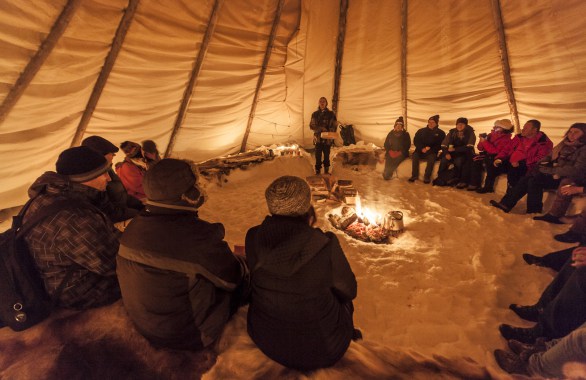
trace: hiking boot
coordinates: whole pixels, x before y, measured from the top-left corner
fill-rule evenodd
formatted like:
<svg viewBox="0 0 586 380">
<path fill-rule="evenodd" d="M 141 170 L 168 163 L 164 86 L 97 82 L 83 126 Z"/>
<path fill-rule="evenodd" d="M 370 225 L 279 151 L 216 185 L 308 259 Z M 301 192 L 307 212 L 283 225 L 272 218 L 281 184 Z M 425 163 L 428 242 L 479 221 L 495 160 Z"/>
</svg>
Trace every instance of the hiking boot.
<svg viewBox="0 0 586 380">
<path fill-rule="evenodd" d="M 569 230 L 566 233 L 554 235 L 554 239 L 561 242 L 568 243 L 577 243 L 582 242 L 582 235 Z"/>
<path fill-rule="evenodd" d="M 494 351 L 494 355 L 497 363 L 502 369 L 511 374 L 515 374 L 528 375 L 527 367 L 527 363 L 522 360 L 518 355 L 502 350 L 498 349 Z"/>
<path fill-rule="evenodd" d="M 548 213 L 541 216 L 539 216 L 533 217 L 533 220 L 542 221 L 549 223 L 556 224 L 564 224 L 559 218 Z"/>
<path fill-rule="evenodd" d="M 543 258 L 529 253 L 524 253 L 522 256 L 524 261 L 528 264 L 530 265 L 534 265 L 538 266 L 545 267 L 544 263 L 543 262 Z"/>
<path fill-rule="evenodd" d="M 412 177 L 408 179 L 409 180 L 407 181 L 412 183 L 416 181 L 417 179 L 417 177 Z"/>
<path fill-rule="evenodd" d="M 529 357 L 534 354 L 541 352 L 546 351 L 545 338 L 538 338 L 535 344 L 531 345 L 520 342 L 516 340 L 508 340 L 508 346 L 512 352 L 518 355 L 520 359 L 524 361 L 528 361 Z"/>
<path fill-rule="evenodd" d="M 516 304 L 510 304 L 508 309 L 510 309 L 521 318 L 528 321 L 537 322 L 540 312 L 540 308 L 536 306 L 524 306 Z"/>
<path fill-rule="evenodd" d="M 499 326 L 499 330 L 502 336 L 507 340 L 514 339 L 527 344 L 531 344 L 535 343 L 536 339 L 541 335 L 541 328 L 537 325 L 531 328 L 524 328 L 516 327 L 506 324 L 502 324 Z"/>
<path fill-rule="evenodd" d="M 465 182 L 461 182 L 459 183 L 456 184 L 458 185 L 454 186 L 458 189 L 463 189 L 467 187 L 468 186 Z"/>
<path fill-rule="evenodd" d="M 329 174 L 329 167 L 324 167 L 324 174 Z"/>
<path fill-rule="evenodd" d="M 424 184 L 428 184 L 431 183 L 431 179 L 429 178 L 424 178 L 423 182 Z"/>
<path fill-rule="evenodd" d="M 476 190 L 477 193 L 481 194 L 490 193 L 494 193 L 494 190 L 492 188 L 482 187 Z"/>
<path fill-rule="evenodd" d="M 321 173 L 321 169 L 315 169 L 315 173 L 316 175 L 320 175 Z"/>
<path fill-rule="evenodd" d="M 470 185 L 469 185 L 466 190 L 469 191 L 476 191 L 478 190 L 478 186 Z"/>
<path fill-rule="evenodd" d="M 503 204 L 494 200 L 491 200 L 490 203 L 492 206 L 497 208 L 500 209 L 506 213 L 509 213 L 511 209 Z"/>
</svg>

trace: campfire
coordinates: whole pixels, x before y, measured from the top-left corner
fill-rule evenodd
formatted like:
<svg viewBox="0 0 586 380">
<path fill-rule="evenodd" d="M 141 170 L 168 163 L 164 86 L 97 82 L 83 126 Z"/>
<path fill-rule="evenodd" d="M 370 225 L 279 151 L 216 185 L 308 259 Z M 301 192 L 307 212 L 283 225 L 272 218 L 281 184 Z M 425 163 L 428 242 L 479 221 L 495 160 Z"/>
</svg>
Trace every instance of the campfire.
<svg viewBox="0 0 586 380">
<path fill-rule="evenodd" d="M 361 241 L 379 243 L 390 243 L 390 239 L 399 235 L 403 230 L 402 211 L 393 211 L 383 214 L 363 206 L 359 196 L 356 196 L 355 206 L 343 205 L 333 210 L 328 216 L 330 223 L 335 227 L 343 231 L 350 236 Z"/>
</svg>

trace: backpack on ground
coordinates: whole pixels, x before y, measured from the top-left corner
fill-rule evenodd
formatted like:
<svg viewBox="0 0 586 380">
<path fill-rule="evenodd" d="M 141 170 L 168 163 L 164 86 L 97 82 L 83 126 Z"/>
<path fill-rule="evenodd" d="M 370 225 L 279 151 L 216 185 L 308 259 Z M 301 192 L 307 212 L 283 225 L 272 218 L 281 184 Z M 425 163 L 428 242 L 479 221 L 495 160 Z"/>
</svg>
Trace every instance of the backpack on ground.
<svg viewBox="0 0 586 380">
<path fill-rule="evenodd" d="M 456 171 L 454 167 L 452 167 L 440 173 L 438 173 L 438 177 L 431 182 L 435 186 L 453 186 L 459 181 L 456 177 Z"/>
<path fill-rule="evenodd" d="M 23 224 L 23 217 L 33 200 L 29 200 L 22 209 L 18 215 L 13 217 L 12 227 L 6 231 L 0 234 L 0 327 L 8 326 L 15 331 L 22 331 L 46 319 L 55 305 L 51 300 L 44 287 L 43 281 L 38 271 L 24 239 L 25 234 L 47 217 L 54 215 L 60 210 L 81 207 L 90 207 L 90 205 L 84 206 L 84 202 L 69 200 L 58 201 L 41 209 Z M 72 266 L 55 292 L 54 299 L 58 299 L 66 284 L 73 274 L 75 268 Z"/>
<path fill-rule="evenodd" d="M 343 145 L 346 146 L 353 145 L 351 144 L 356 144 L 354 133 L 353 125 L 346 125 L 340 124 L 340 135 L 343 141 Z"/>
</svg>

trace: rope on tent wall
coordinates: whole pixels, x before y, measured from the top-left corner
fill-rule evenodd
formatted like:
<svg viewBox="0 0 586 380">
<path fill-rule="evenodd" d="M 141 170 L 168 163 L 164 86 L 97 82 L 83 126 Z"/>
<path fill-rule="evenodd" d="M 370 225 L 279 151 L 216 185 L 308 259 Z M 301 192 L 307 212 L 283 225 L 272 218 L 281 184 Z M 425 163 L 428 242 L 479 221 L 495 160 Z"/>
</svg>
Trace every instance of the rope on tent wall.
<svg viewBox="0 0 586 380">
<path fill-rule="evenodd" d="M 178 132 L 183 123 L 188 106 L 204 59 L 208 49 L 209 43 L 214 32 L 219 15 L 219 11 L 223 3 L 223 0 L 216 0 L 211 12 L 205 34 L 203 38 L 202 43 L 192 69 L 189 81 L 185 89 L 178 113 L 170 137 L 164 156 L 165 158 L 169 157 L 174 147 Z"/>
<path fill-rule="evenodd" d="M 408 0 L 402 0 L 402 5 L 401 38 L 401 44 L 402 48 L 401 55 L 401 83 L 402 109 L 404 120 L 404 124 L 406 131 L 408 127 L 407 116 L 408 109 L 407 100 L 407 40 L 408 28 L 407 30 L 408 22 Z"/>
<path fill-rule="evenodd" d="M 272 27 L 264 57 L 255 92 L 246 128 L 241 145 L 240 152 L 245 152 L 248 138 L 254 118 L 258 100 L 259 94 L 263 84 L 266 71 L 272 51 L 276 34 L 280 20 L 281 15 L 284 4 L 284 0 L 279 0 L 275 14 Z"/>
<path fill-rule="evenodd" d="M 54 48 L 67 27 L 80 4 L 82 0 L 69 0 L 63 9 L 56 21 L 53 25 L 49 33 L 33 57 L 32 57 L 12 88 L 5 98 L 0 108 L 0 124 L 4 121 L 9 113 L 20 98 Z"/>
<path fill-rule="evenodd" d="M 140 0 L 129 0 L 128 6 L 125 10 L 117 29 L 112 44 L 96 82 L 78 126 L 71 144 L 72 147 L 80 144 L 84 135 L 90 120 L 94 112 L 100 97 L 106 84 L 122 46 L 139 4 Z"/>
<path fill-rule="evenodd" d="M 493 13 L 493 17 L 497 32 L 499 43 L 499 54 L 500 52 L 502 70 L 505 84 L 505 89 L 510 110 L 510 114 L 512 115 L 515 127 L 515 132 L 519 134 L 520 126 L 518 112 L 512 82 L 506 38 L 505 30 L 501 11 L 500 0 L 491 0 Z"/>
<path fill-rule="evenodd" d="M 340 81 L 342 69 L 343 54 L 345 37 L 346 31 L 346 27 L 347 13 L 350 0 L 340 0 L 339 28 L 337 42 L 337 48 L 335 66 L 334 89 L 333 93 L 332 106 L 332 111 L 337 115 L 337 111 L 339 98 Z"/>
</svg>

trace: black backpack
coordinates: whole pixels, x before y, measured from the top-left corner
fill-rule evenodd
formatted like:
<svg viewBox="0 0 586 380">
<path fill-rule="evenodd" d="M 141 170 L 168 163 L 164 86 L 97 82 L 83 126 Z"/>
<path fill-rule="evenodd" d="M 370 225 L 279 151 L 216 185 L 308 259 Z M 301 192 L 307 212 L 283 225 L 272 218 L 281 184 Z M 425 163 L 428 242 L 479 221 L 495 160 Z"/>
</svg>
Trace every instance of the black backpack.
<svg viewBox="0 0 586 380">
<path fill-rule="evenodd" d="M 348 146 L 352 144 L 356 144 L 354 133 L 353 125 L 345 125 L 341 124 L 340 127 L 340 135 L 342 138 L 344 146 Z"/>
<path fill-rule="evenodd" d="M 23 225 L 23 217 L 33 200 L 29 200 L 22 209 L 18 215 L 13 217 L 12 227 L 6 231 L 0 234 L 0 327 L 8 326 L 15 331 L 22 331 L 46 319 L 55 305 L 55 301 L 52 302 L 46 291 L 41 277 L 37 270 L 33 259 L 23 238 L 27 232 L 47 217 L 54 215 L 60 210 L 81 207 L 90 207 L 90 205 L 84 206 L 84 202 L 73 200 L 58 201 L 46 207 L 40 209 Z M 72 267 L 68 271 L 65 277 L 56 290 L 53 300 L 57 300 L 76 268 Z"/>
</svg>

